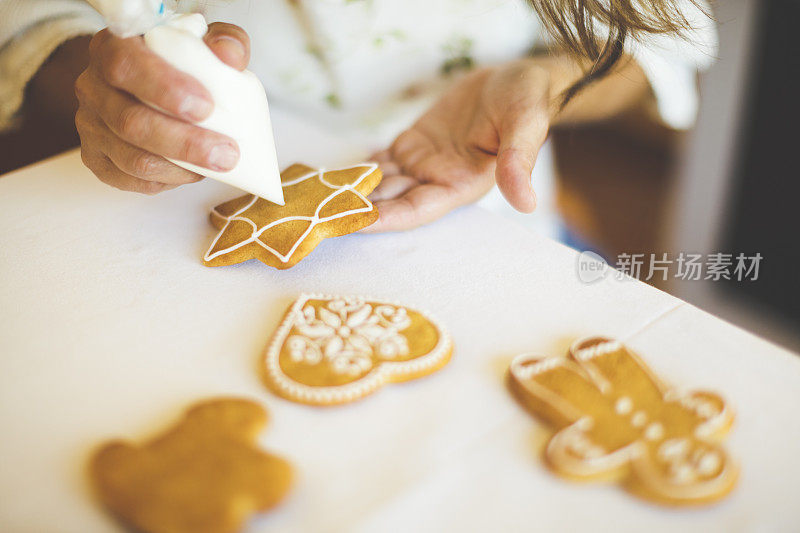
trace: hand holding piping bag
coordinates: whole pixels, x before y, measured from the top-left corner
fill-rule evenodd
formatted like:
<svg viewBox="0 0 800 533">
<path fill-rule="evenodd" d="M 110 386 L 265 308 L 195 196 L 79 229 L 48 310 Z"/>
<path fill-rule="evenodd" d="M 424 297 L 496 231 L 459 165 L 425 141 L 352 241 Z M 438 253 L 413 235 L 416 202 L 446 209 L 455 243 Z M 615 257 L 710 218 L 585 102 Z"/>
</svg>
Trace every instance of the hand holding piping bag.
<svg viewBox="0 0 800 533">
<path fill-rule="evenodd" d="M 263 87 L 253 74 L 244 70 L 249 60 L 249 37 L 240 27 L 217 23 L 206 28 L 202 15 L 173 16 L 151 0 L 92 0 L 108 19 L 112 28 L 128 37 L 119 37 L 104 29 L 92 39 L 89 66 L 75 84 L 80 106 L 75 120 L 81 137 L 83 161 L 102 181 L 121 189 L 151 194 L 196 181 L 206 176 L 226 182 L 280 204 L 283 200 L 266 97 Z M 137 34 L 154 23 L 143 38 Z"/>
</svg>

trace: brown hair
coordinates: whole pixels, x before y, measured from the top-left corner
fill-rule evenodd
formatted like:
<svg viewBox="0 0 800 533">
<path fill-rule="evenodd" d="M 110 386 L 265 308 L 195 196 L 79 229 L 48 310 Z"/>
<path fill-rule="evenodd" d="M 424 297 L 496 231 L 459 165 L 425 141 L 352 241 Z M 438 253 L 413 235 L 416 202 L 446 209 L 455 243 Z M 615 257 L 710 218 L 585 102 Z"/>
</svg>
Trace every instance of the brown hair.
<svg viewBox="0 0 800 533">
<path fill-rule="evenodd" d="M 592 62 L 592 66 L 585 75 L 562 95 L 562 106 L 588 85 L 608 74 L 623 56 L 625 40 L 646 34 L 671 34 L 684 36 L 691 26 L 680 6 L 697 8 L 708 15 L 700 0 L 605 0 L 528 0 L 541 19 L 546 29 L 559 45 L 569 52 Z"/>
</svg>

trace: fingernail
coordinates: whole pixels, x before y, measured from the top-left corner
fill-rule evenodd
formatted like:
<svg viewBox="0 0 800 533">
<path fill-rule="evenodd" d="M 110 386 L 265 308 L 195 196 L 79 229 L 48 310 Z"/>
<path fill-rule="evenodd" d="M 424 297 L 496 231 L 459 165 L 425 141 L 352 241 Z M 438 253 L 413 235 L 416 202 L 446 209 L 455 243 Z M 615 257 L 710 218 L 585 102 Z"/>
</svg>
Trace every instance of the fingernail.
<svg viewBox="0 0 800 533">
<path fill-rule="evenodd" d="M 213 109 L 213 103 L 206 99 L 192 94 L 185 96 L 181 104 L 179 110 L 179 114 L 189 117 L 191 120 L 198 121 L 205 119 L 210 115 Z"/>
<path fill-rule="evenodd" d="M 222 56 L 230 58 L 243 58 L 246 53 L 245 47 L 239 40 L 227 35 L 221 35 L 216 37 L 211 41 L 215 48 Z"/>
<path fill-rule="evenodd" d="M 224 171 L 233 169 L 239 161 L 239 152 L 232 146 L 223 144 L 215 146 L 212 148 L 209 154 L 209 158 L 210 168 L 214 170 Z"/>
</svg>

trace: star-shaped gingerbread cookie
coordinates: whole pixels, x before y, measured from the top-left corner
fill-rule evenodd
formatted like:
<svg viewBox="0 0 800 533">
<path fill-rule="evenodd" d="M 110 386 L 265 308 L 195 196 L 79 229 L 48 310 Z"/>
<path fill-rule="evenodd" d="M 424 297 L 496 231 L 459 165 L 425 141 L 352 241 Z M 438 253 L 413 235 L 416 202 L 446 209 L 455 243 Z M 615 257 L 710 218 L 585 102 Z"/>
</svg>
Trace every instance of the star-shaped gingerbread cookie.
<svg viewBox="0 0 800 533">
<path fill-rule="evenodd" d="M 220 230 L 204 257 L 205 266 L 221 266 L 234 264 L 255 258 L 267 265 L 280 269 L 291 268 L 305 257 L 325 238 L 340 236 L 355 232 L 375 222 L 379 212 L 366 197 L 380 182 L 382 174 L 376 163 L 365 163 L 351 167 L 334 170 L 315 169 L 301 164 L 292 165 L 282 172 L 281 176 L 285 205 L 280 206 L 253 195 L 246 195 L 219 205 L 211 211 L 211 223 Z"/>
<path fill-rule="evenodd" d="M 192 407 L 176 425 L 144 443 L 136 445 L 121 441 L 108 442 L 93 455 L 90 464 L 90 475 L 102 503 L 128 525 L 146 533 L 227 533 L 239 530 L 252 513 L 266 510 L 279 503 L 288 491 L 292 476 L 291 466 L 281 458 L 261 450 L 257 444 L 257 435 L 266 423 L 268 415 L 259 404 L 244 399 L 221 398 L 202 402 Z"/>
</svg>

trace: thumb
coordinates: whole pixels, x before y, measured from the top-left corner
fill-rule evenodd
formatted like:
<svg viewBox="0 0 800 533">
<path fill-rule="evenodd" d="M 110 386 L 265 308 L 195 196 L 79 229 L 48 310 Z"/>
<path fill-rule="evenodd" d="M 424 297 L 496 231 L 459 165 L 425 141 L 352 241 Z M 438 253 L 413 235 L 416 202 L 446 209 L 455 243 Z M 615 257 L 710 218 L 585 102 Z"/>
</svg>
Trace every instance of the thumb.
<svg viewBox="0 0 800 533">
<path fill-rule="evenodd" d="M 496 167 L 496 182 L 505 199 L 517 210 L 526 213 L 532 213 L 536 206 L 536 198 L 531 181 L 531 176 L 539 151 L 547 136 L 548 120 L 534 111 L 510 108 L 502 122 L 499 134 L 500 139 Z"/>
<path fill-rule="evenodd" d="M 250 40 L 248 35 L 241 27 L 225 23 L 211 23 L 209 29 L 203 40 L 221 61 L 234 68 L 241 71 L 245 69 L 249 63 L 250 53 Z"/>
</svg>

